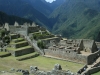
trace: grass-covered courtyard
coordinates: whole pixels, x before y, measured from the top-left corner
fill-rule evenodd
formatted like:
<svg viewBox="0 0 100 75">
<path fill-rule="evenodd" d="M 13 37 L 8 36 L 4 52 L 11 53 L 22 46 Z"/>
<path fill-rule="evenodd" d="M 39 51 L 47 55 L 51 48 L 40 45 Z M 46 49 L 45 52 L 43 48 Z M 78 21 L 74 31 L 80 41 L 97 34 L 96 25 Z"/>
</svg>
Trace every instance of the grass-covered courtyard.
<svg viewBox="0 0 100 75">
<path fill-rule="evenodd" d="M 63 70 L 70 70 L 74 72 L 76 72 L 85 65 L 83 64 L 79 64 L 66 61 L 58 60 L 50 58 L 48 58 L 40 56 L 30 59 L 22 61 L 18 61 L 17 62 L 16 57 L 10 56 L 9 57 L 1 58 L 0 59 L 0 71 L 5 71 L 3 70 L 8 71 L 12 68 L 19 69 L 29 69 L 30 66 L 36 66 L 41 70 L 45 70 L 46 71 L 53 70 L 51 69 L 55 66 L 54 65 L 58 63 L 59 64 L 62 66 Z"/>
</svg>

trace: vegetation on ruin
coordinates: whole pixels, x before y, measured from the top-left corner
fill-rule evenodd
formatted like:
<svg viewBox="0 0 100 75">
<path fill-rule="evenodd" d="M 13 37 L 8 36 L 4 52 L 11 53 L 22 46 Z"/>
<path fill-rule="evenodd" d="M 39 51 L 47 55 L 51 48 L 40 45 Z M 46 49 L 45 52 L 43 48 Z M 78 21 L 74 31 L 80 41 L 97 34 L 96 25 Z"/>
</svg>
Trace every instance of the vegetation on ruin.
<svg viewBox="0 0 100 75">
<path fill-rule="evenodd" d="M 44 39 L 48 37 L 50 37 L 48 38 L 55 36 L 52 34 L 47 33 L 49 32 L 43 31 L 45 32 L 42 31 L 40 32 L 36 32 L 33 34 L 33 38 L 36 40 L 40 39 Z"/>
<path fill-rule="evenodd" d="M 2 39 L 3 43 L 10 43 L 10 38 L 6 30 L 6 28 L 5 30 L 4 28 L 0 30 L 0 39 Z"/>
<path fill-rule="evenodd" d="M 44 49 L 46 45 L 45 44 L 42 40 L 38 40 L 37 43 L 38 47 Z"/>
<path fill-rule="evenodd" d="M 1 29 L 0 32 L 0 38 L 4 37 L 6 33 L 5 29 Z"/>
<path fill-rule="evenodd" d="M 4 43 L 10 43 L 10 39 L 9 35 L 6 36 L 2 38 L 2 39 Z"/>
</svg>

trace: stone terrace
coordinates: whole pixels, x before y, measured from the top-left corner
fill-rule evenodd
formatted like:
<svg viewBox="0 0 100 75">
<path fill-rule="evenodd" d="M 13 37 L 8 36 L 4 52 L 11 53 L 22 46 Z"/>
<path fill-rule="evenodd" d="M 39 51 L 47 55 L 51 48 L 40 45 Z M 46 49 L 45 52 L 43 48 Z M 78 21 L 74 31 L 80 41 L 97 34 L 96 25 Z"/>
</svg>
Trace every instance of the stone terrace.
<svg viewBox="0 0 100 75">
<path fill-rule="evenodd" d="M 7 51 L 10 52 L 13 56 L 21 56 L 22 55 L 28 54 L 34 52 L 34 49 L 31 46 L 29 46 L 28 42 L 25 39 L 18 36 L 17 34 L 13 34 L 13 39 L 11 34 L 11 37 L 12 39 L 8 47 L 7 47 Z M 18 37 L 19 37 L 19 38 Z"/>
</svg>

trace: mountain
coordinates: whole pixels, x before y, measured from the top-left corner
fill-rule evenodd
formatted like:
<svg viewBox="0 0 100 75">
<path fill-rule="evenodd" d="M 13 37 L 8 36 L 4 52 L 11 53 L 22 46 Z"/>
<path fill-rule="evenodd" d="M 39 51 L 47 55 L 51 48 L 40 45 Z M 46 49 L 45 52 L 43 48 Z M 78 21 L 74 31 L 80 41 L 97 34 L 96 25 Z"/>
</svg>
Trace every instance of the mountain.
<svg viewBox="0 0 100 75">
<path fill-rule="evenodd" d="M 10 23 L 8 24 L 12 25 L 16 22 L 15 21 L 19 23 L 20 24 L 22 24 L 26 22 L 28 23 L 32 23 L 32 21 L 27 19 L 21 18 L 16 16 L 8 15 L 0 11 L 0 25 L 2 25 L 6 23 Z"/>
<path fill-rule="evenodd" d="M 50 7 L 51 7 L 52 10 L 56 9 L 56 8 L 65 2 L 67 0 L 58 0 L 54 1 L 51 3 L 46 2 L 45 0 L 40 0 L 43 2 Z"/>
<path fill-rule="evenodd" d="M 65 0 L 57 0 L 51 3 L 49 3 L 44 0 L 22 0 L 24 1 L 31 5 L 32 7 L 36 9 L 43 14 L 48 17 L 53 11 L 53 10 L 65 2 Z"/>
<path fill-rule="evenodd" d="M 100 0 L 74 0 L 76 1 L 72 0 L 65 0 L 67 1 L 56 9 L 54 11 L 50 16 L 50 19 L 52 19 L 53 27 L 53 33 L 58 34 L 60 34 L 65 37 L 70 38 L 83 38 L 96 39 L 96 38 L 98 35 L 100 31 L 99 28 L 100 30 L 100 13 L 98 7 L 99 5 L 100 7 Z"/>
<path fill-rule="evenodd" d="M 48 15 L 50 15 L 53 10 L 51 7 L 42 1 L 40 0 L 22 0 L 30 4 L 31 6 L 32 4 L 32 7 L 36 9 L 43 14 L 48 17 Z"/>
<path fill-rule="evenodd" d="M 50 23 L 47 17 L 40 12 L 34 8 L 33 7 L 32 5 L 23 0 L 0 0 L 0 11 L 4 12 L 10 15 L 13 15 L 28 19 L 32 20 L 33 21 L 38 23 L 38 24 L 46 27 L 47 24 L 49 27 Z"/>
</svg>

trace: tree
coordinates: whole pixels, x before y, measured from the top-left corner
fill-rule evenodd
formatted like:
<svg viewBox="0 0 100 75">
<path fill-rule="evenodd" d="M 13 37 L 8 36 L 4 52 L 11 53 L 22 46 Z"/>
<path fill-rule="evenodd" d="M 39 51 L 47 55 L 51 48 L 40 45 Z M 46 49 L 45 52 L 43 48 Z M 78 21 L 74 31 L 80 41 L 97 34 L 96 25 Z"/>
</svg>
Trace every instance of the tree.
<svg viewBox="0 0 100 75">
<path fill-rule="evenodd" d="M 5 36 L 4 38 L 3 36 L 3 42 L 6 43 L 10 43 L 10 37 L 9 36 Z"/>
<path fill-rule="evenodd" d="M 45 47 L 45 45 L 43 41 L 42 40 L 38 40 L 37 44 L 39 48 L 40 48 L 44 49 Z"/>
</svg>

